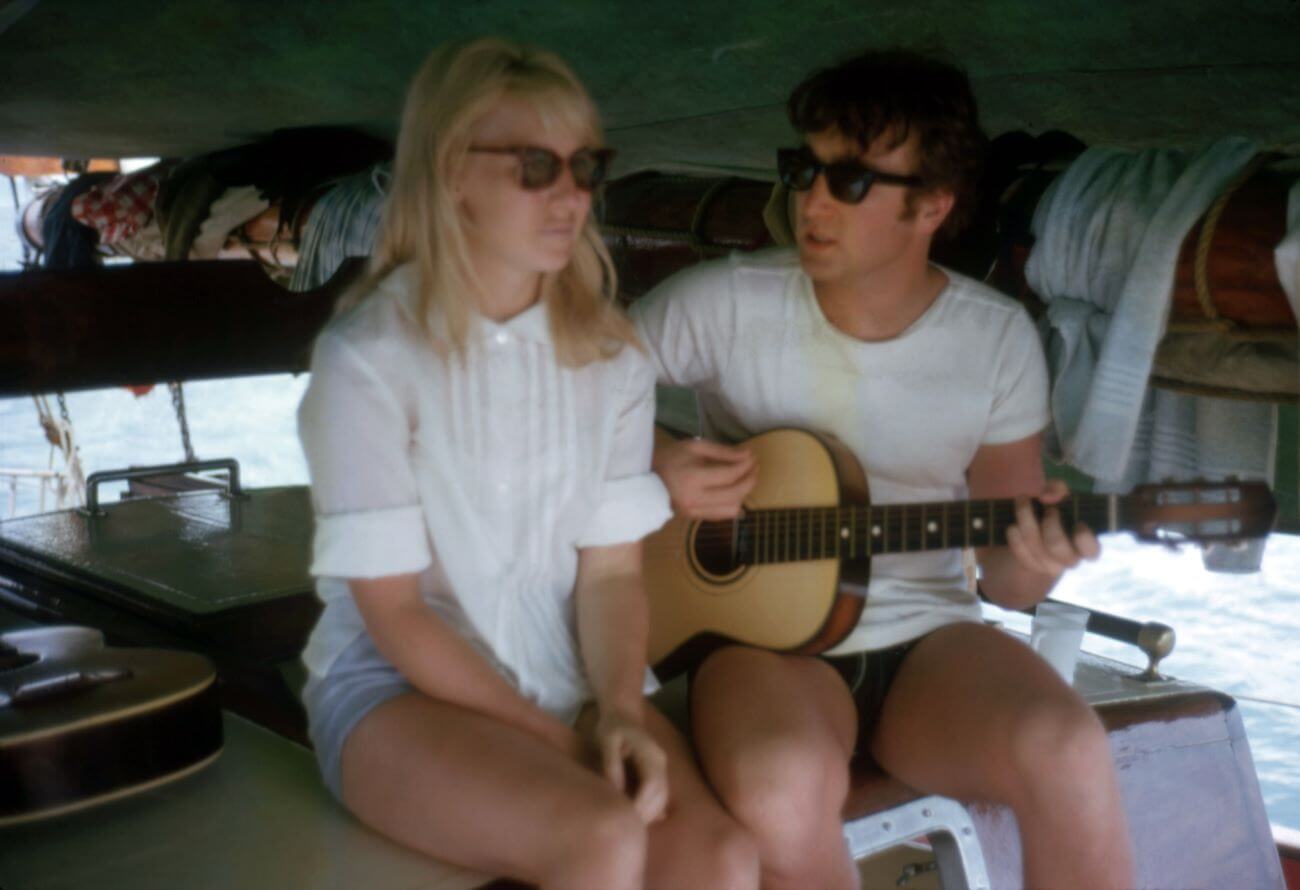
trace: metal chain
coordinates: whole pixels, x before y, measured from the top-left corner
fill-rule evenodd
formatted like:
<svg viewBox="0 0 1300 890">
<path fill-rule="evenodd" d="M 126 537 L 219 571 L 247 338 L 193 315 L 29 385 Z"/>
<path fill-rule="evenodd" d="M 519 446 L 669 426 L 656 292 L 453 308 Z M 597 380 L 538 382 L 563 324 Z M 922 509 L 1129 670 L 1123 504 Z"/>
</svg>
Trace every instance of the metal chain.
<svg viewBox="0 0 1300 890">
<path fill-rule="evenodd" d="M 61 418 L 70 430 L 72 425 L 65 396 L 62 392 L 57 392 L 57 400 L 60 410 Z"/>
<path fill-rule="evenodd" d="M 185 461 L 193 462 L 197 459 L 192 446 L 187 419 L 182 386 L 180 382 L 173 382 L 168 384 L 171 394 L 173 407 L 176 415 L 181 435 Z"/>
</svg>

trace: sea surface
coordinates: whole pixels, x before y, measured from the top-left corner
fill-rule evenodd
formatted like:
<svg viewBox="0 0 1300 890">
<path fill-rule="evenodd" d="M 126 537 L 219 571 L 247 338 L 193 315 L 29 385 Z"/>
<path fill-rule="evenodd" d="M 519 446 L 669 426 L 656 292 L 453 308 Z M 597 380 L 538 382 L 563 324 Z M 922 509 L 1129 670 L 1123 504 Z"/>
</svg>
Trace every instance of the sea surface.
<svg viewBox="0 0 1300 890">
<path fill-rule="evenodd" d="M 1300 830 L 1300 537 L 1275 535 L 1268 542 L 1260 572 L 1244 576 L 1206 572 L 1196 547 L 1173 552 L 1160 546 L 1140 545 L 1125 535 L 1104 536 L 1102 557 L 1069 573 L 1054 592 L 1057 598 L 1143 621 L 1161 621 L 1177 629 L 1177 647 L 1162 667 L 1171 675 L 1225 691 L 1238 698 L 1271 822 Z M 189 382 L 184 387 L 187 417 L 195 450 L 200 458 L 236 457 L 248 486 L 306 483 L 307 475 L 295 428 L 294 413 L 306 384 L 306 375 Z M 85 471 L 180 461 L 183 455 L 177 420 L 166 386 L 139 398 L 122 389 L 68 394 L 67 405 Z M 31 399 L 0 400 L 0 468 L 49 466 L 52 459 Z M 1087 650 L 1138 666 L 1146 663 L 1137 649 L 1090 634 L 1084 645 Z M 32 513 L 41 508 L 35 484 L 23 481 L 15 494 L 18 514 Z M 988 608 L 1011 627 L 1027 630 L 1028 617 Z M 0 518 L 8 514 L 11 491 L 0 477 Z M 62 459 L 55 454 L 52 465 L 62 467 Z M 104 500 L 116 499 L 110 487 Z"/>
</svg>

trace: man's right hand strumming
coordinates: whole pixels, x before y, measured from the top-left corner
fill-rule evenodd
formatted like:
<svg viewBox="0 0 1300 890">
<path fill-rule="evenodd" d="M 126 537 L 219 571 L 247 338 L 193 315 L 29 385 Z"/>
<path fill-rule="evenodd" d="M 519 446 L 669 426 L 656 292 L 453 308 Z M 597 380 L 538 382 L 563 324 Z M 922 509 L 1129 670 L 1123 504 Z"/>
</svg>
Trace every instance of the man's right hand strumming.
<svg viewBox="0 0 1300 890">
<path fill-rule="evenodd" d="M 669 492 L 675 514 L 693 519 L 718 520 L 732 519 L 741 514 L 744 499 L 756 485 L 758 468 L 754 455 L 746 448 L 724 445 L 697 438 L 677 440 L 657 428 L 652 468 L 662 479 Z"/>
</svg>

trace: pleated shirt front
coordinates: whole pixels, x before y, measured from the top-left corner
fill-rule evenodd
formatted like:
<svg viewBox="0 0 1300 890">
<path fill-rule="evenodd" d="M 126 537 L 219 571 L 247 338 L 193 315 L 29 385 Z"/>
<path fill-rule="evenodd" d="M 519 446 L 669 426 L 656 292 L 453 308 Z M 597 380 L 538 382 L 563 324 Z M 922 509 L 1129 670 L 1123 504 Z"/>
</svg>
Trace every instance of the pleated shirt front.
<svg viewBox="0 0 1300 890">
<path fill-rule="evenodd" d="M 590 695 L 578 652 L 573 599 L 579 548 L 635 541 L 662 525 L 670 515 L 668 494 L 649 467 L 653 444 L 653 370 L 641 352 L 625 346 L 614 358 L 571 369 L 557 363 L 544 302 L 501 324 L 477 317 L 464 355 L 438 354 L 417 323 L 413 269 L 397 269 L 352 311 L 331 323 L 317 340 L 312 359 L 312 378 L 299 411 L 299 431 L 311 475 L 316 526 L 312 570 L 325 608 L 302 656 L 310 672 L 323 676 L 345 647 L 366 631 L 346 580 L 417 572 L 425 601 L 528 697 L 552 713 L 570 714 Z"/>
</svg>

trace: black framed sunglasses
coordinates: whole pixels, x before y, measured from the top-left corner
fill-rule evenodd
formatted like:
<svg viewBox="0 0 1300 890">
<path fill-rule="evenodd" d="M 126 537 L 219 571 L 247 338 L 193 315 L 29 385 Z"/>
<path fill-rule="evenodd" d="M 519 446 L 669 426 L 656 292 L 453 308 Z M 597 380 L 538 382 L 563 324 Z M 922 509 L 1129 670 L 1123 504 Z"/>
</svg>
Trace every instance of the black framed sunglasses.
<svg viewBox="0 0 1300 890">
<path fill-rule="evenodd" d="M 799 148 L 778 149 L 777 154 L 777 166 L 781 182 L 793 191 L 805 191 L 811 189 L 818 175 L 825 172 L 829 193 L 838 201 L 850 204 L 860 203 L 867 195 L 874 182 L 906 186 L 923 186 L 923 181 L 919 176 L 894 174 L 876 170 L 854 161 L 821 162 L 806 145 Z"/>
<path fill-rule="evenodd" d="M 500 147 L 470 146 L 469 152 L 496 154 L 507 154 L 516 156 L 520 163 L 519 185 L 526 190 L 539 190 L 550 186 L 558 180 L 566 163 L 570 170 L 577 188 L 586 191 L 593 191 L 603 183 L 606 177 L 609 165 L 615 153 L 611 148 L 581 148 L 564 160 L 557 153 L 544 147 L 527 145 L 513 145 Z"/>
</svg>

